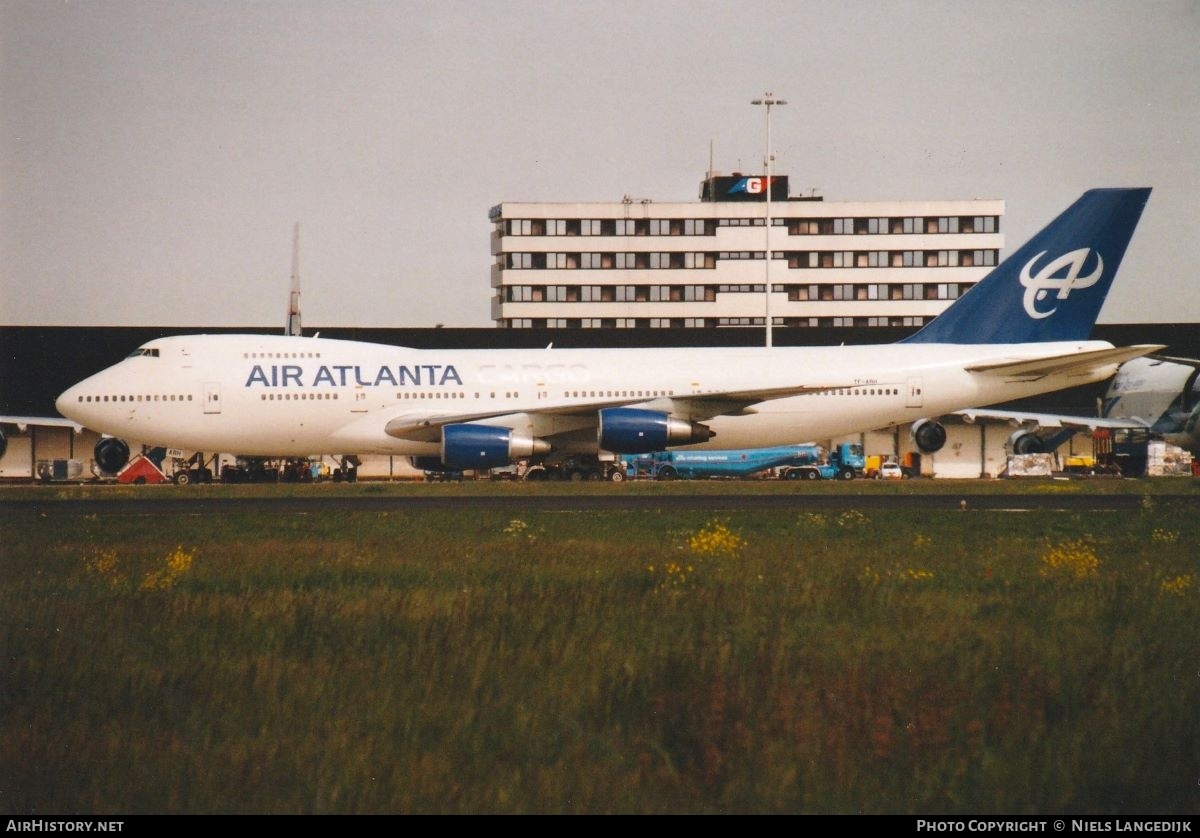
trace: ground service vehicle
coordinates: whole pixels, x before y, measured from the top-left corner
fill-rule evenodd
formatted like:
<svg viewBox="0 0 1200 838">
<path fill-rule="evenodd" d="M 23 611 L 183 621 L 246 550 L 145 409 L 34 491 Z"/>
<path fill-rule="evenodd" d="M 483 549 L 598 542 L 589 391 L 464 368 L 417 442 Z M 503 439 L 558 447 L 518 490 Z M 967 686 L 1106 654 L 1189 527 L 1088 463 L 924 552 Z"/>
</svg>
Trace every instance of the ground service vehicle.
<svg viewBox="0 0 1200 838">
<path fill-rule="evenodd" d="M 862 444 L 842 443 L 830 451 L 827 459 L 822 462 L 785 469 L 781 476 L 786 479 L 801 479 L 808 480 L 831 479 L 849 480 L 862 475 L 865 465 Z"/>
<path fill-rule="evenodd" d="M 621 458 L 629 477 L 645 477 L 661 480 L 732 477 L 746 477 L 772 468 L 801 466 L 820 462 L 822 448 L 812 443 L 763 448 L 720 451 L 698 450 L 670 450 L 641 455 L 627 455 Z"/>
<path fill-rule="evenodd" d="M 612 454 L 604 453 L 600 455 L 591 455 L 585 454 L 569 456 L 557 462 L 545 462 L 532 465 L 525 474 L 524 479 L 531 481 L 547 480 L 576 482 L 610 480 L 618 482 L 625 478 L 625 469 L 623 463 Z"/>
<path fill-rule="evenodd" d="M 878 479 L 903 479 L 905 476 L 901 467 L 898 463 L 892 462 L 881 464 L 878 474 Z"/>
</svg>

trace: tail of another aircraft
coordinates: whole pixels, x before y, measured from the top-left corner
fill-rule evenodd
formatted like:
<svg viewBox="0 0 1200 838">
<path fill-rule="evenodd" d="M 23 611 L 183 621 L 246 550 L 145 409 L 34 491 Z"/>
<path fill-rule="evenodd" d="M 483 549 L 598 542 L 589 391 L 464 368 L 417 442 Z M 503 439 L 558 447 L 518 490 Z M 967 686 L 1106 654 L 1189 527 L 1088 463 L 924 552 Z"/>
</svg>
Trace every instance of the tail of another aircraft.
<svg viewBox="0 0 1200 838">
<path fill-rule="evenodd" d="M 1144 188 L 1090 190 L 929 324 L 903 342 L 963 344 L 1010 343 L 1087 340 L 1152 189 Z"/>
</svg>

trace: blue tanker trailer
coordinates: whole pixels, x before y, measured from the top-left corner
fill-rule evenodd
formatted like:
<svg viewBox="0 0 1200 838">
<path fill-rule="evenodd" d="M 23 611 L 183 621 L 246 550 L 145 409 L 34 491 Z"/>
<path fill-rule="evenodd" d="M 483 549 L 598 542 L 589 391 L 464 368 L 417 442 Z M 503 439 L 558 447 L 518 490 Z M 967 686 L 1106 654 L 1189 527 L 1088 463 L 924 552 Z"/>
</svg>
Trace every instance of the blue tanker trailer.
<svg viewBox="0 0 1200 838">
<path fill-rule="evenodd" d="M 625 455 L 619 459 L 625 464 L 625 476 L 665 480 L 707 478 L 737 478 L 751 476 L 769 469 L 778 469 L 781 479 L 850 479 L 861 475 L 865 464 L 862 445 L 843 443 L 827 453 L 821 445 L 803 444 L 753 449 L 725 450 L 671 450 L 642 455 Z"/>
</svg>

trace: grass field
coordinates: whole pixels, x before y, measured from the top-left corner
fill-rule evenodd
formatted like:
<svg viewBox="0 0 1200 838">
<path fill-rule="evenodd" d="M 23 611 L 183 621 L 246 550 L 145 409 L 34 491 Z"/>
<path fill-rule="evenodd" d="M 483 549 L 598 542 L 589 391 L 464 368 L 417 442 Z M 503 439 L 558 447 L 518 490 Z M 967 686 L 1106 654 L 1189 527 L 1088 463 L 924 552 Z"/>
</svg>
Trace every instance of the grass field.
<svg viewBox="0 0 1200 838">
<path fill-rule="evenodd" d="M 713 518 L 702 512 L 504 513 L 463 506 L 452 511 L 203 516 L 63 515 L 0 511 L 0 653 L 0 809 L 9 814 L 125 813 L 634 813 L 1195 814 L 1200 808 L 1200 522 L 1195 501 L 1154 497 L 1152 488 L 1135 513 L 860 511 L 758 511 Z M 358 486 L 340 492 L 542 491 L 524 487 Z M 938 480 L 923 487 L 855 485 L 854 491 L 954 491 Z M 1114 481 L 1100 491 L 1145 492 L 1152 481 Z M 686 491 L 688 487 L 582 487 L 579 491 Z M 1043 484 L 1028 491 L 1076 491 L 1075 484 Z M 722 490 L 771 491 L 752 484 L 718 484 Z M 1195 481 L 1158 481 L 1190 493 Z"/>
</svg>

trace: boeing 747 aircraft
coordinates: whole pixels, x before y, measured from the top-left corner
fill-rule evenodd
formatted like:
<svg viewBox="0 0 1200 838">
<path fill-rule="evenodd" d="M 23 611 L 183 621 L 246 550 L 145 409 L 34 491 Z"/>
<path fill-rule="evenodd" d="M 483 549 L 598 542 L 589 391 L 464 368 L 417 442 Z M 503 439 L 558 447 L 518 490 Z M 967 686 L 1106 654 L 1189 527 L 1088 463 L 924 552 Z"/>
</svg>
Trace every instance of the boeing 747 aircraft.
<svg viewBox="0 0 1200 838">
<path fill-rule="evenodd" d="M 1118 347 L 1087 339 L 1151 191 L 1145 188 L 1090 190 L 919 333 L 897 344 L 879 346 L 665 349 L 426 350 L 298 336 L 221 335 L 160 338 L 144 344 L 124 360 L 68 389 L 56 402 L 61 414 L 109 436 L 97 444 L 96 462 L 113 472 L 129 457 L 123 438 L 166 447 L 254 456 L 300 456 L 316 453 L 412 455 L 423 468 L 486 469 L 527 458 L 548 460 L 578 454 L 652 452 L 675 446 L 746 448 L 796 443 L 915 422 L 914 433 L 923 450 L 936 450 L 946 431 L 929 417 L 1103 380 L 1122 362 L 1162 348 L 1157 346 Z"/>
</svg>

